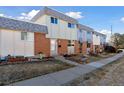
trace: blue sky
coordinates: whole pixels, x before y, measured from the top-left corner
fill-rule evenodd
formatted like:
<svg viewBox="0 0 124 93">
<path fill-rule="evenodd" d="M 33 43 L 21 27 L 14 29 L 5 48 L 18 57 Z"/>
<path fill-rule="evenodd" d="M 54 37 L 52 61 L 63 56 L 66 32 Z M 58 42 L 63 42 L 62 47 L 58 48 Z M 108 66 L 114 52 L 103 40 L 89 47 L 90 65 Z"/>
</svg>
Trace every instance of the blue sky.
<svg viewBox="0 0 124 93">
<path fill-rule="evenodd" d="M 76 6 L 78 7 L 74 6 L 52 6 L 49 8 L 52 8 L 64 13 L 68 13 L 72 12 L 75 13 L 79 12 L 81 13 L 77 14 L 81 16 L 81 18 L 77 18 L 81 24 L 87 25 L 92 27 L 93 28 L 98 31 L 106 32 L 110 33 L 110 28 L 112 24 L 113 26 L 113 33 L 120 32 L 118 33 L 123 33 L 124 31 L 124 7 L 119 7 L 115 6 L 115 7 L 104 6 L 98 7 L 100 6 Z M 38 6 L 29 6 L 25 7 L 23 6 L 21 7 L 17 6 L 11 7 L 13 6 L 8 7 L 4 6 L 2 7 L 1 5 L 0 10 L 0 15 L 3 16 L 17 18 L 15 17 L 20 18 L 24 19 L 23 18 L 24 16 L 28 17 L 27 15 L 30 13 L 30 15 L 33 15 L 43 8 L 44 7 Z M 35 10 L 32 12 L 35 12 L 31 14 L 32 10 Z"/>
</svg>

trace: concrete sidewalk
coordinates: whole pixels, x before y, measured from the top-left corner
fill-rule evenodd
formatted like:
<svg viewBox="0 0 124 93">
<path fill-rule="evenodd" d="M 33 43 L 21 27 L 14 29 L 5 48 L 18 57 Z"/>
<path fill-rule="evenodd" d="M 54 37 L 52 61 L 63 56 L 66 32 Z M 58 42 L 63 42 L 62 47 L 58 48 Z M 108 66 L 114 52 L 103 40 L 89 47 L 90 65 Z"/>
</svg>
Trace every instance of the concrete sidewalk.
<svg viewBox="0 0 124 93">
<path fill-rule="evenodd" d="M 13 86 L 57 86 L 62 85 L 73 80 L 77 78 L 81 75 L 83 75 L 87 73 L 91 72 L 96 69 L 101 67 L 114 61 L 115 61 L 123 56 L 124 56 L 124 53 L 119 53 L 121 54 L 118 54 L 110 58 L 105 59 L 98 61 L 94 62 L 84 65 L 78 65 L 75 67 L 68 69 L 64 70 L 49 74 L 45 75 L 30 79 L 22 81 L 15 83 L 9 85 Z"/>
<path fill-rule="evenodd" d="M 67 60 L 62 56 L 56 56 L 55 59 L 60 60 L 63 62 L 73 65 L 78 66 L 82 65 L 81 64 L 68 60 Z"/>
</svg>

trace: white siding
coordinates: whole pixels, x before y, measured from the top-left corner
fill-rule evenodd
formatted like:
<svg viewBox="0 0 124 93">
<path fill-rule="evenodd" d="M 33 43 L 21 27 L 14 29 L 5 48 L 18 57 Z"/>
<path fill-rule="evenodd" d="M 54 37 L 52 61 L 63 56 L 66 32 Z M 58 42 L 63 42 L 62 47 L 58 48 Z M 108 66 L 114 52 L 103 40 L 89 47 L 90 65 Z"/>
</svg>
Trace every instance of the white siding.
<svg viewBox="0 0 124 93">
<path fill-rule="evenodd" d="M 59 37 L 63 39 L 68 39 L 66 35 L 67 33 L 67 28 L 65 27 L 63 29 L 63 26 L 68 26 L 66 25 L 65 25 L 65 21 L 60 20 L 59 22 L 64 25 L 61 25 L 59 24 L 61 30 L 59 30 L 59 34 L 60 32 Z"/>
<path fill-rule="evenodd" d="M 100 36 L 96 36 L 96 34 L 93 34 L 93 45 L 100 45 Z"/>
<path fill-rule="evenodd" d="M 20 56 L 18 55 L 27 56 L 33 56 L 34 54 L 34 40 L 32 41 L 25 40 L 21 40 L 21 31 L 17 31 L 7 30 L 1 30 L 1 39 L 2 37 L 1 42 L 1 55 L 3 56 L 7 56 L 9 54 L 15 56 Z M 33 37 L 31 38 L 34 38 L 34 33 L 29 33 L 32 34 Z"/>
<path fill-rule="evenodd" d="M 86 33 L 88 32 L 83 30 L 83 42 L 86 42 L 87 40 Z"/>
<path fill-rule="evenodd" d="M 46 25 L 48 27 L 48 31 L 47 38 L 55 38 L 59 39 L 57 38 L 61 39 L 76 40 L 77 40 L 77 30 L 78 30 L 75 24 L 75 28 L 68 28 L 68 22 L 64 21 L 65 20 L 58 19 L 58 24 L 52 24 L 51 21 L 50 17 L 52 16 L 44 15 L 42 16 L 38 19 L 37 20 L 35 23 L 42 24 L 42 25 Z"/>
<path fill-rule="evenodd" d="M 46 18 L 47 20 L 47 15 L 44 15 L 38 19 L 35 23 L 45 25 L 47 25 L 47 22 Z"/>
</svg>

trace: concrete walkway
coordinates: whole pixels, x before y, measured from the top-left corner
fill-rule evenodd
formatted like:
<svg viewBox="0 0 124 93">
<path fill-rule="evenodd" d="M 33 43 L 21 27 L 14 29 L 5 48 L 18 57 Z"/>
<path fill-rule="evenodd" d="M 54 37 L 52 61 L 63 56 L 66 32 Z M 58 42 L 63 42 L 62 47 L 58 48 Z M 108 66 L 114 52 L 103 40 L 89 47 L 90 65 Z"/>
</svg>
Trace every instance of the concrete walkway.
<svg viewBox="0 0 124 93">
<path fill-rule="evenodd" d="M 77 78 L 81 75 L 83 75 L 87 73 L 91 72 L 96 69 L 101 67 L 114 61 L 122 57 L 123 55 L 124 57 L 124 53 L 119 53 L 121 54 L 118 54 L 110 58 L 105 59 L 98 61 L 94 62 L 84 65 L 78 65 L 75 67 L 68 69 L 64 70 L 49 74 L 45 75 L 30 79 L 26 80 L 11 84 L 9 85 L 16 86 L 57 86 L 62 85 L 73 80 Z"/>
<path fill-rule="evenodd" d="M 60 60 L 63 62 L 73 65 L 78 66 L 82 65 L 75 62 L 68 60 L 67 60 L 62 56 L 56 56 L 55 59 Z"/>
</svg>

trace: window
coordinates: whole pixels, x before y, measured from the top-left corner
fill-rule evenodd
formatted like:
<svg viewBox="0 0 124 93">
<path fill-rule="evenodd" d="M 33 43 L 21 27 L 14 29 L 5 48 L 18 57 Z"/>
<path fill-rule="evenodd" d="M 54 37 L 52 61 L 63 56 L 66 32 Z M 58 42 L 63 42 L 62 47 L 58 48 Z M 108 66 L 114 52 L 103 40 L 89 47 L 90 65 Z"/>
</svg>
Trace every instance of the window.
<svg viewBox="0 0 124 93">
<path fill-rule="evenodd" d="M 74 40 L 72 41 L 73 40 L 68 40 L 68 46 L 74 46 Z"/>
<path fill-rule="evenodd" d="M 55 20 L 55 24 L 58 24 L 58 21 L 56 17 Z"/>
<path fill-rule="evenodd" d="M 33 33 L 21 32 L 21 40 L 34 41 L 34 34 Z"/>
<path fill-rule="evenodd" d="M 87 44 L 87 48 L 90 48 L 90 45 L 92 44 L 88 43 Z"/>
<path fill-rule="evenodd" d="M 87 42 L 90 43 L 91 43 L 92 39 L 92 35 L 91 32 L 87 32 Z"/>
<path fill-rule="evenodd" d="M 68 40 L 68 46 L 71 46 L 71 40 Z"/>
<path fill-rule="evenodd" d="M 70 28 L 74 28 L 75 26 L 75 24 L 69 23 L 68 24 L 69 29 Z"/>
<path fill-rule="evenodd" d="M 71 28 L 71 23 L 68 23 L 68 27 Z"/>
<path fill-rule="evenodd" d="M 87 32 L 88 35 L 92 34 L 90 33 L 92 32 Z"/>
<path fill-rule="evenodd" d="M 71 24 L 71 28 L 74 28 L 76 26 L 73 24 Z"/>
<path fill-rule="evenodd" d="M 54 19 L 55 18 L 51 17 L 51 23 L 54 23 Z"/>
<path fill-rule="evenodd" d="M 81 42 L 83 42 L 83 32 L 84 31 L 80 30 L 78 32 L 78 40 Z"/>
<path fill-rule="evenodd" d="M 21 40 L 27 40 L 27 32 L 21 32 Z"/>
<path fill-rule="evenodd" d="M 56 24 L 58 24 L 58 19 L 53 17 L 51 17 L 51 23 Z"/>
<path fill-rule="evenodd" d="M 95 36 L 98 37 L 98 34 Z"/>
</svg>

